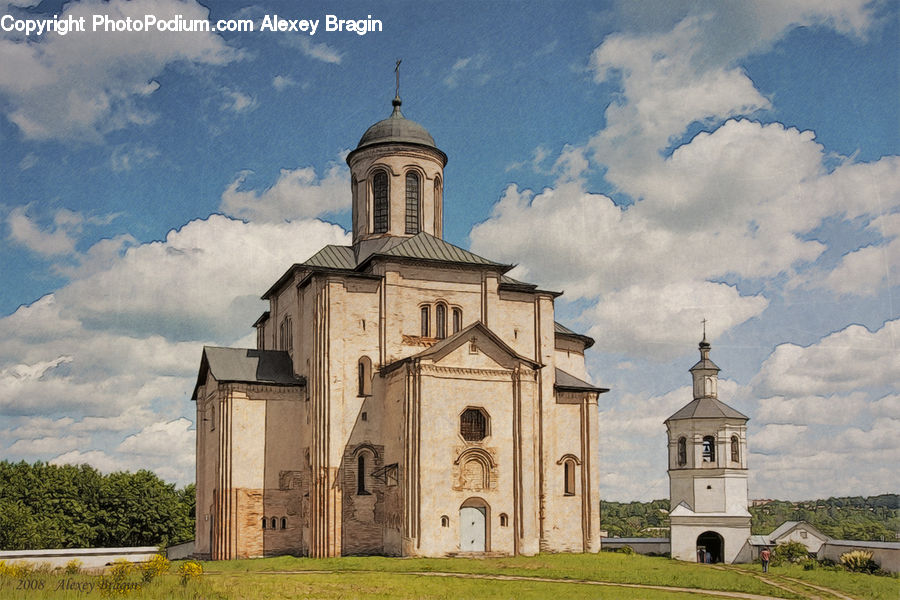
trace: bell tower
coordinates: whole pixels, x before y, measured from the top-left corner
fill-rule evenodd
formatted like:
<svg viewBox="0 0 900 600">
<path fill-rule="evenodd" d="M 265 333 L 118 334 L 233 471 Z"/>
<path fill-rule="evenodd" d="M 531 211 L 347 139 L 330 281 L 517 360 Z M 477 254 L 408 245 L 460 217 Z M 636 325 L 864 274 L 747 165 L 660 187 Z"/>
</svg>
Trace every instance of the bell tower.
<svg viewBox="0 0 900 600">
<path fill-rule="evenodd" d="M 374 124 L 364 133 L 357 146 L 346 159 L 351 171 L 353 245 L 366 240 L 390 237 L 410 237 L 423 232 L 442 239 L 443 169 L 447 162 L 447 155 L 437 148 L 431 135 L 420 124 L 405 118 L 401 110 L 402 101 L 399 92 L 399 64 L 398 60 L 396 93 L 392 102 L 393 110 L 389 117 Z"/>
<path fill-rule="evenodd" d="M 749 555 L 750 515 L 748 511 L 746 416 L 720 401 L 717 394 L 719 368 L 709 357 L 711 347 L 705 335 L 699 345 L 700 359 L 690 370 L 693 381 L 693 400 L 666 420 L 668 439 L 668 471 L 670 482 L 670 500 L 671 554 L 673 558 L 695 562 L 709 559 L 713 562 L 740 562 Z"/>
</svg>

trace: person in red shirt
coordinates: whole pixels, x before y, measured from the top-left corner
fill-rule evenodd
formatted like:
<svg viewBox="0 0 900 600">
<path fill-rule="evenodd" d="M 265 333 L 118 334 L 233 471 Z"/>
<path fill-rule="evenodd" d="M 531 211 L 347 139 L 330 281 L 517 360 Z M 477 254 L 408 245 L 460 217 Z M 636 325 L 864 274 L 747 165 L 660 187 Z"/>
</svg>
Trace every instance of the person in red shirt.
<svg viewBox="0 0 900 600">
<path fill-rule="evenodd" d="M 765 574 L 768 570 L 768 566 L 770 561 L 771 555 L 769 550 L 766 546 L 760 553 L 759 557 L 762 563 L 763 571 Z"/>
</svg>

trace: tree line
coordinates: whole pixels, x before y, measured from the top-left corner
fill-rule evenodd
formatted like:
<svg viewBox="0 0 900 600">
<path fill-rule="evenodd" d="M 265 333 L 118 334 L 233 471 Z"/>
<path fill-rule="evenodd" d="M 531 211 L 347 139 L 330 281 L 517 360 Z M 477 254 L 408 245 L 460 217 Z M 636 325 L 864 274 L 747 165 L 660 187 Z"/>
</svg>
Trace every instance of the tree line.
<svg viewBox="0 0 900 600">
<path fill-rule="evenodd" d="M 0 550 L 20 550 L 64 548 L 119 547 L 170 545 L 192 540 L 194 536 L 194 484 L 179 488 L 162 480 L 151 471 L 119 472 L 104 475 L 89 465 L 53 465 L 41 462 L 34 463 L 1 461 L 0 466 Z"/>
<path fill-rule="evenodd" d="M 833 497 L 825 499 L 796 502 L 773 500 L 761 505 L 749 507 L 752 534 L 769 534 L 784 521 L 806 521 L 831 538 L 874 541 L 897 541 L 900 530 L 900 497 L 896 494 L 883 494 L 875 496 Z M 668 537 L 669 500 L 655 500 L 650 502 L 602 502 L 601 527 L 613 537 Z"/>
</svg>

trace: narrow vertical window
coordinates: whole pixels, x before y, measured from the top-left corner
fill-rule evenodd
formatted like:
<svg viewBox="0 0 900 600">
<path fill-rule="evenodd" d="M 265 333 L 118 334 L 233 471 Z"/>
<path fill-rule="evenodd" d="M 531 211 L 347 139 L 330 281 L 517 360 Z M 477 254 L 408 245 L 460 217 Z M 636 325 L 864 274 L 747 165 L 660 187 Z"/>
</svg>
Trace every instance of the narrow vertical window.
<svg viewBox="0 0 900 600">
<path fill-rule="evenodd" d="M 285 517 L 282 517 L 281 520 L 281 529 L 286 529 L 287 527 L 287 521 Z"/>
<path fill-rule="evenodd" d="M 430 329 L 430 309 L 427 305 L 421 307 L 420 312 L 420 335 L 423 337 L 429 337 Z"/>
<path fill-rule="evenodd" d="M 687 461 L 686 438 L 682 437 L 678 439 L 677 454 L 677 464 L 680 466 L 685 466 Z"/>
<path fill-rule="evenodd" d="M 508 515 L 505 513 L 501 513 L 499 517 L 501 527 L 507 527 L 508 525 Z"/>
<path fill-rule="evenodd" d="M 388 231 L 389 216 L 388 185 L 388 179 L 387 174 L 383 171 L 377 171 L 373 177 L 373 219 L 374 233 L 384 233 Z"/>
<path fill-rule="evenodd" d="M 702 441 L 703 462 L 713 463 L 716 461 L 715 448 L 715 440 L 714 436 L 705 436 Z"/>
<path fill-rule="evenodd" d="M 371 383 L 372 375 L 371 360 L 366 355 L 358 361 L 358 396 L 366 396 L 371 395 Z"/>
<path fill-rule="evenodd" d="M 271 529 L 277 529 L 277 521 L 275 517 L 271 518 Z"/>
<path fill-rule="evenodd" d="M 405 232 L 408 234 L 417 234 L 419 231 L 419 215 L 420 193 L 419 177 L 417 173 L 411 171 L 406 174 L 406 207 Z"/>
<path fill-rule="evenodd" d="M 366 478 L 365 474 L 366 466 L 366 461 L 365 454 L 363 453 L 359 455 L 357 462 L 357 495 L 370 495 L 366 488 Z"/>
<path fill-rule="evenodd" d="M 462 311 L 458 308 L 454 308 L 452 311 L 452 333 L 457 333 L 461 329 L 462 319 Z"/>
<path fill-rule="evenodd" d="M 435 333 L 435 338 L 442 339 L 446 337 L 446 306 L 442 304 L 437 304 L 435 311 L 436 322 Z"/>
<path fill-rule="evenodd" d="M 279 327 L 280 341 L 280 349 L 283 350 L 292 351 L 292 320 L 289 315 L 284 317 Z"/>
<path fill-rule="evenodd" d="M 731 437 L 731 462 L 740 462 L 740 452 L 739 445 L 740 447 L 739 439 L 736 435 Z"/>
<path fill-rule="evenodd" d="M 433 200 L 434 218 L 434 235 L 438 237 L 442 237 L 442 185 L 440 177 L 436 177 L 434 183 L 434 196 Z"/>
<path fill-rule="evenodd" d="M 564 460 L 564 495 L 569 496 L 575 496 L 575 462 L 570 459 Z"/>
<path fill-rule="evenodd" d="M 264 516 L 261 520 L 262 529 L 265 530 L 267 527 L 267 520 Z"/>
</svg>

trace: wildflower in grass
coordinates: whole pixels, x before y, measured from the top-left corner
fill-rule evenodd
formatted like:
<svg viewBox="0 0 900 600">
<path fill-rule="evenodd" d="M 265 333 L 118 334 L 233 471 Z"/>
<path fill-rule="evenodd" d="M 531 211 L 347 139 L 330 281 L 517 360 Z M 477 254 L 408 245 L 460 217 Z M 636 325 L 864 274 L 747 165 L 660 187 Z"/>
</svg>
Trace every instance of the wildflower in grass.
<svg viewBox="0 0 900 600">
<path fill-rule="evenodd" d="M 82 561 L 76 558 L 74 558 L 67 562 L 64 568 L 64 572 L 68 575 L 72 575 L 79 574 L 83 565 Z"/>
<path fill-rule="evenodd" d="M 151 559 L 139 565 L 139 569 L 141 573 L 142 579 L 145 583 L 149 583 L 156 577 L 164 574 L 168 572 L 170 567 L 170 562 L 163 554 L 155 554 Z"/>
<path fill-rule="evenodd" d="M 182 585 L 187 585 L 188 582 L 199 579 L 202 574 L 202 567 L 197 561 L 187 561 L 179 565 L 178 572 L 181 578 Z"/>
</svg>

